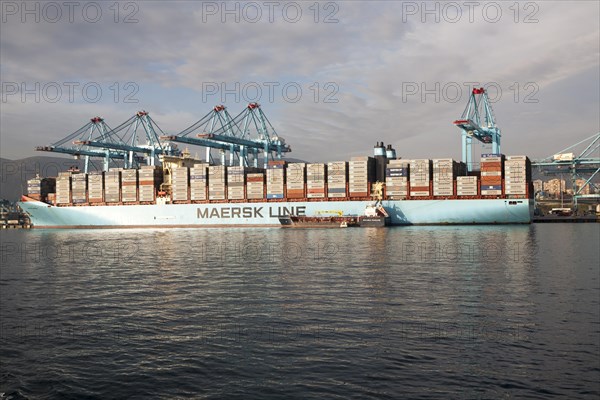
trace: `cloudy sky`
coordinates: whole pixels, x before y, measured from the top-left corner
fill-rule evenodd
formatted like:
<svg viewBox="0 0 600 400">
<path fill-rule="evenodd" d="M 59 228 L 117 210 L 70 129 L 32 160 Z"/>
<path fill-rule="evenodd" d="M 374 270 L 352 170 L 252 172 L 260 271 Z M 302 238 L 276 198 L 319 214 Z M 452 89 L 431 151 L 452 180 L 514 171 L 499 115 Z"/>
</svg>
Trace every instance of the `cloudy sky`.
<svg viewBox="0 0 600 400">
<path fill-rule="evenodd" d="M 451 122 L 461 116 L 473 84 L 487 86 L 502 135 L 502 151 L 506 154 L 525 154 L 540 159 L 599 131 L 600 56 L 599 1 L 476 2 L 344 1 L 320 2 L 206 2 L 178 1 L 70 2 L 1 2 L 0 60 L 2 91 L 0 118 L 1 157 L 13 159 L 38 155 L 32 147 L 52 143 L 77 130 L 97 114 L 114 127 L 141 109 L 146 109 L 165 132 L 177 133 L 205 115 L 214 105 L 225 104 L 232 115 L 238 114 L 249 101 L 258 101 L 277 131 L 293 147 L 292 157 L 313 161 L 347 159 L 355 155 L 370 154 L 376 140 L 392 143 L 403 158 L 461 157 L 460 132 Z"/>
</svg>

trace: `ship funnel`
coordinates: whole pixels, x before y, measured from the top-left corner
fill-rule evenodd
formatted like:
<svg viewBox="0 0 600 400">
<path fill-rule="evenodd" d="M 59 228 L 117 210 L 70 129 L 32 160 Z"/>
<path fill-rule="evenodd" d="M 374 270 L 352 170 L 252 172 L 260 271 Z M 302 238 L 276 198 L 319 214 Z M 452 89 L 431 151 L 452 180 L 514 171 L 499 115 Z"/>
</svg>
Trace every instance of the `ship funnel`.
<svg viewBox="0 0 600 400">
<path fill-rule="evenodd" d="M 394 148 L 393 148 L 391 144 L 388 144 L 387 147 L 386 151 L 386 155 L 387 159 L 396 159 L 396 152 Z"/>
<path fill-rule="evenodd" d="M 375 168 L 375 176 L 377 182 L 385 182 L 385 170 L 387 162 L 386 155 L 386 151 L 385 147 L 384 142 L 378 142 L 374 148 Z"/>
<path fill-rule="evenodd" d="M 374 147 L 374 155 L 375 157 L 380 156 L 385 156 L 385 147 L 383 142 L 377 142 L 375 146 Z"/>
</svg>

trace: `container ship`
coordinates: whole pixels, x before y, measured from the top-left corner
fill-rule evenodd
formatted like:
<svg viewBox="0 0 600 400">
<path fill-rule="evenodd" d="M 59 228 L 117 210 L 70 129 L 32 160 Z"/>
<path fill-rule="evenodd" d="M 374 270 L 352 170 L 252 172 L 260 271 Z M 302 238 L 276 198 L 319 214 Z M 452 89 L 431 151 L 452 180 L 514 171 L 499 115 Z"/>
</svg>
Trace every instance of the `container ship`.
<svg viewBox="0 0 600 400">
<path fill-rule="evenodd" d="M 321 217 L 325 215 L 359 216 L 377 201 L 389 216 L 390 225 L 449 224 L 527 224 L 533 220 L 533 195 L 530 160 L 525 156 L 507 156 L 495 153 L 481 155 L 480 171 L 467 171 L 466 164 L 452 159 L 400 159 L 393 148 L 378 141 L 371 156 L 353 157 L 349 160 L 324 163 L 305 163 L 270 160 L 265 168 L 237 166 L 214 165 L 192 158 L 188 151 L 180 156 L 160 155 L 161 165 L 148 165 L 137 168 L 116 168 L 101 172 L 85 173 L 75 170 L 59 173 L 57 177 L 37 177 L 28 181 L 27 194 L 22 196 L 19 206 L 29 217 L 34 228 L 114 228 L 167 227 L 199 228 L 204 227 L 280 227 L 280 218 L 288 216 Z"/>
</svg>

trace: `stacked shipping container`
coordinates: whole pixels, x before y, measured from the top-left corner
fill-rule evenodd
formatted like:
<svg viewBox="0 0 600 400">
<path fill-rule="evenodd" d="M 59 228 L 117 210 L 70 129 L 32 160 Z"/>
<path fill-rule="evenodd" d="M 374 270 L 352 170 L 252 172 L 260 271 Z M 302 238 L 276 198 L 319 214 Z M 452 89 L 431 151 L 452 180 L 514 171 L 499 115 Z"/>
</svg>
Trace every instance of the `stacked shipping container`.
<svg viewBox="0 0 600 400">
<path fill-rule="evenodd" d="M 329 162 L 327 165 L 327 198 L 342 198 L 347 197 L 346 190 L 347 175 L 348 167 L 348 163 L 344 161 L 340 161 L 336 162 Z"/>
<path fill-rule="evenodd" d="M 96 172 L 88 174 L 88 203 L 100 203 L 104 202 L 104 172 Z"/>
<path fill-rule="evenodd" d="M 375 160 L 371 157 L 352 157 L 349 163 L 349 197 L 367 197 L 369 193 L 369 184 L 375 180 Z"/>
<path fill-rule="evenodd" d="M 432 162 L 428 159 L 419 159 L 415 160 L 411 160 L 409 167 L 410 195 L 412 197 L 427 197 L 431 195 L 430 187 L 432 167 L 431 166 Z"/>
<path fill-rule="evenodd" d="M 458 164 L 452 159 L 434 159 L 432 163 L 433 165 L 433 196 L 454 196 L 454 180 L 458 172 Z"/>
<path fill-rule="evenodd" d="M 225 190 L 226 180 L 226 175 L 227 171 L 225 166 L 208 166 L 208 178 L 209 196 L 209 200 L 224 200 L 226 196 Z"/>
<path fill-rule="evenodd" d="M 245 172 L 244 166 L 232 166 L 227 168 L 227 198 L 230 200 L 240 200 L 244 199 Z"/>
<path fill-rule="evenodd" d="M 73 173 L 71 176 L 71 198 L 73 204 L 81 204 L 87 202 L 87 175 L 82 173 Z"/>
<path fill-rule="evenodd" d="M 500 154 L 482 154 L 481 161 L 481 172 L 480 183 L 481 195 L 495 196 L 502 195 L 502 185 L 504 156 Z"/>
<path fill-rule="evenodd" d="M 105 172 L 104 177 L 104 201 L 108 203 L 116 203 L 120 202 L 120 195 L 121 169 L 113 169 Z"/>
<path fill-rule="evenodd" d="M 194 201 L 201 201 L 207 199 L 207 179 L 208 177 L 207 172 L 208 164 L 196 164 L 190 168 L 190 199 Z"/>
<path fill-rule="evenodd" d="M 175 167 L 171 169 L 171 197 L 173 201 L 189 201 L 189 167 Z"/>
<path fill-rule="evenodd" d="M 457 196 L 478 196 L 478 189 L 477 176 L 459 176 L 456 178 L 457 186 L 457 193 L 456 191 Z"/>
<path fill-rule="evenodd" d="M 138 179 L 138 169 L 125 169 L 121 171 L 121 201 L 125 203 L 132 203 L 138 201 L 137 193 Z"/>
<path fill-rule="evenodd" d="M 159 188 L 160 184 L 162 181 L 162 170 L 155 166 L 144 166 L 138 171 L 139 185 L 139 202 L 153 202 L 155 199 L 156 189 Z"/>
<path fill-rule="evenodd" d="M 375 181 L 375 159 L 371 157 L 353 157 L 349 163 L 344 161 L 310 164 L 298 163 L 288 164 L 280 160 L 269 162 L 267 170 L 245 167 L 209 166 L 205 164 L 198 164 L 192 167 L 174 167 L 170 169 L 172 198 L 174 202 L 220 200 L 265 199 L 295 199 L 356 198 L 369 196 L 369 185 Z M 505 194 L 509 197 L 524 198 L 527 194 L 531 179 L 531 162 L 526 156 L 506 156 L 495 154 L 482 154 L 481 171 L 469 176 L 462 176 L 466 171 L 465 165 L 450 159 L 388 160 L 385 168 L 386 198 L 392 200 L 411 198 L 463 196 L 499 196 Z M 70 172 L 61 172 L 56 180 L 54 197 L 56 204 L 155 202 L 156 192 L 162 181 L 163 171 L 161 167 L 145 166 L 140 169 L 115 169 L 102 173 L 81 174 Z M 36 199 L 48 199 L 54 180 L 36 178 L 28 180 L 28 194 Z"/>
<path fill-rule="evenodd" d="M 48 193 L 55 193 L 56 183 L 56 178 L 44 178 L 36 177 L 27 181 L 27 195 L 31 198 L 38 200 L 46 200 Z"/>
<path fill-rule="evenodd" d="M 307 193 L 307 198 L 323 198 L 327 195 L 325 193 L 326 171 L 326 164 L 320 163 L 313 163 L 311 164 L 307 164 L 306 169 Z"/>
<path fill-rule="evenodd" d="M 253 173 L 248 173 L 246 176 L 247 185 L 246 183 L 246 195 L 248 199 L 264 199 L 264 184 L 265 176 L 263 172 L 255 172 Z"/>
<path fill-rule="evenodd" d="M 276 161 L 270 161 L 268 164 L 268 168 L 266 172 L 267 182 L 267 199 L 284 199 L 285 172 L 286 162 L 281 160 Z"/>
<path fill-rule="evenodd" d="M 287 198 L 304 198 L 305 196 L 306 170 L 306 163 L 294 163 L 292 164 L 288 164 L 286 170 L 286 180 Z"/>
<path fill-rule="evenodd" d="M 521 197 L 527 194 L 527 186 L 531 180 L 531 163 L 527 156 L 507 156 L 504 164 L 505 178 L 505 194 L 508 195 Z"/>
<path fill-rule="evenodd" d="M 71 172 L 60 172 L 57 178 L 56 183 L 56 204 L 67 204 L 71 203 Z"/>
<path fill-rule="evenodd" d="M 409 161 L 405 160 L 389 160 L 386 169 L 386 195 L 392 199 L 405 199 L 408 194 Z"/>
</svg>

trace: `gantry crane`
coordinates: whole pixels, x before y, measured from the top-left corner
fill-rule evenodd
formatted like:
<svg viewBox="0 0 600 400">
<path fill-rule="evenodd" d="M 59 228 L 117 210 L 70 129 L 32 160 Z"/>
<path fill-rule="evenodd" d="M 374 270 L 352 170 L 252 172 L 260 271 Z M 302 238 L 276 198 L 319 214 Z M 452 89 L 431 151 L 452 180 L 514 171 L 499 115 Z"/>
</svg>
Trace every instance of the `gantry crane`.
<svg viewBox="0 0 600 400">
<path fill-rule="evenodd" d="M 227 136 L 235 136 L 234 130 L 235 126 L 232 122 L 233 119 L 224 105 L 217 105 L 212 110 L 199 120 L 176 135 L 167 135 L 161 136 L 161 139 L 171 142 L 176 142 L 205 147 L 206 149 L 206 162 L 213 165 L 214 161 L 211 153 L 211 149 L 216 149 L 220 151 L 221 164 L 225 166 L 226 152 L 229 152 L 229 165 L 234 165 L 234 159 L 239 157 L 240 146 L 233 143 L 224 143 L 198 137 L 199 135 L 218 131 L 223 133 Z"/>
<path fill-rule="evenodd" d="M 114 129 L 110 128 L 102 117 L 93 117 L 88 124 L 59 141 L 47 146 L 39 146 L 35 150 L 56 152 L 78 156 L 85 156 L 84 172 L 88 173 L 90 157 L 103 158 L 103 170 L 108 170 L 110 161 L 121 160 L 125 168 L 132 168 L 136 167 L 145 160 L 147 164 L 154 165 L 158 155 L 163 154 L 175 155 L 180 152 L 170 144 L 164 144 L 160 142 L 156 129 L 163 133 L 146 111 L 140 111 Z M 138 132 L 142 126 L 143 135 Z M 70 141 L 73 146 L 67 146 Z"/>
<path fill-rule="evenodd" d="M 290 152 L 291 148 L 278 136 L 258 103 L 250 103 L 243 111 L 234 118 L 229 114 L 224 106 L 217 106 L 200 120 L 176 135 L 166 135 L 151 118 L 147 111 L 140 111 L 114 129 L 110 128 L 102 117 L 94 117 L 86 125 L 64 138 L 48 146 L 36 147 L 37 151 L 49 151 L 85 157 L 85 172 L 88 172 L 90 158 L 100 158 L 104 160 L 103 170 L 108 170 L 110 162 L 120 161 L 125 168 L 135 168 L 145 160 L 148 165 L 155 165 L 156 160 L 160 161 L 160 155 L 178 156 L 182 154 L 172 142 L 183 143 L 206 147 L 206 162 L 214 164 L 210 150 L 215 149 L 221 151 L 221 165 L 226 163 L 225 154 L 229 151 L 229 165 L 233 165 L 237 158 L 240 166 L 249 166 L 251 162 L 257 168 L 260 152 L 264 157 L 263 167 L 267 168 L 269 157 L 281 159 L 283 153 Z M 253 157 L 250 161 L 249 152 Z"/>
<path fill-rule="evenodd" d="M 81 143 L 77 144 L 72 142 L 88 141 L 95 140 L 104 136 L 110 130 L 101 117 L 94 117 L 86 124 L 71 134 L 62 139 L 47 146 L 37 146 L 34 150 L 59 153 L 72 155 L 77 158 L 85 156 L 85 172 L 88 172 L 90 158 L 98 158 L 103 159 L 104 170 L 108 170 L 111 161 L 119 160 L 123 160 L 128 156 L 126 152 L 122 150 L 100 149 L 95 149 Z"/>
<path fill-rule="evenodd" d="M 197 122 L 177 135 L 160 137 L 162 139 L 177 142 L 207 147 L 207 162 L 211 147 L 221 150 L 221 163 L 225 165 L 225 150 L 230 152 L 229 166 L 234 164 L 234 157 L 238 158 L 240 166 L 249 166 L 251 161 L 254 166 L 258 167 L 259 153 L 263 153 L 264 158 L 263 167 L 267 167 L 269 156 L 273 159 L 282 157 L 282 153 L 290 152 L 291 148 L 285 144 L 285 140 L 279 137 L 258 103 L 251 103 L 233 119 L 227 112 L 224 106 L 215 106 L 212 111 Z M 190 134 L 201 130 L 194 138 Z M 249 160 L 249 150 L 254 158 Z"/>
<path fill-rule="evenodd" d="M 124 158 L 124 168 L 132 168 L 136 166 L 136 160 L 145 159 L 148 165 L 154 165 L 159 155 L 177 155 L 180 153 L 178 149 L 169 143 L 163 143 L 159 140 L 159 136 L 156 131 L 157 130 L 164 134 L 158 125 L 153 121 L 148 112 L 144 111 L 140 111 L 114 129 L 104 129 L 104 134 L 94 140 L 77 140 L 73 142 L 74 144 L 105 149 L 109 149 L 123 151 L 127 153 L 127 157 Z M 101 118 L 99 123 L 105 124 Z M 143 156 L 136 154 L 141 152 Z"/>
<path fill-rule="evenodd" d="M 533 161 L 532 166 L 537 167 L 546 174 L 561 175 L 564 173 L 569 173 L 571 177 L 571 184 L 573 192 L 573 206 L 577 208 L 578 199 L 585 199 L 595 201 L 600 200 L 600 186 L 594 181 L 594 177 L 600 175 L 600 133 L 598 133 L 565 148 L 553 155 L 540 160 Z M 581 193 L 587 185 L 593 188 L 596 193 L 584 195 Z M 577 189 L 576 179 L 581 179 L 586 182 Z M 578 147 L 583 149 L 578 156 L 573 152 Z"/>
<path fill-rule="evenodd" d="M 474 138 L 483 143 L 492 145 L 492 153 L 500 154 L 500 140 L 501 136 L 500 131 L 496 124 L 493 112 L 486 90 L 483 88 L 474 88 L 471 93 L 468 103 L 460 119 L 454 121 L 453 123 L 462 130 L 462 161 L 465 162 L 469 171 L 473 171 L 472 150 L 472 139 Z"/>
<path fill-rule="evenodd" d="M 240 160 L 240 166 L 244 165 L 249 166 L 248 151 L 252 151 L 254 167 L 258 167 L 259 152 L 263 152 L 263 165 L 266 169 L 269 157 L 273 158 L 282 159 L 282 153 L 291 152 L 291 147 L 285 144 L 285 140 L 279 137 L 258 103 L 249 103 L 247 107 L 231 121 L 229 125 L 223 129 L 213 133 L 199 134 L 198 137 L 224 142 L 234 143 L 239 146 Z"/>
</svg>

